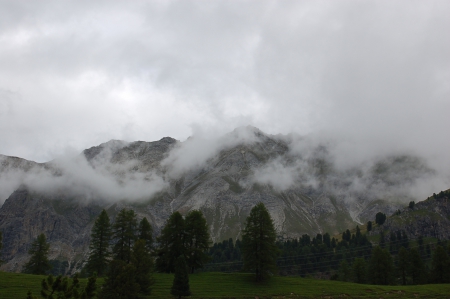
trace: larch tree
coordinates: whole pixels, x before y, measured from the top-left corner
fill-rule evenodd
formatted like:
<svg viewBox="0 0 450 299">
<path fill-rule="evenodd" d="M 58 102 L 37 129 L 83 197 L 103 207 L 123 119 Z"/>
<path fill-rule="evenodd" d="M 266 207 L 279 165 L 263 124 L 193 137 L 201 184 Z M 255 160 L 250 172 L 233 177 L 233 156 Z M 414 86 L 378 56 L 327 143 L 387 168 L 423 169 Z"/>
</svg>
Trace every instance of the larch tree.
<svg viewBox="0 0 450 299">
<path fill-rule="evenodd" d="M 175 262 L 177 258 L 181 255 L 185 256 L 186 252 L 185 244 L 185 222 L 182 216 L 179 212 L 174 212 L 169 218 L 161 232 L 160 236 L 157 239 L 159 246 L 156 252 L 156 269 L 160 272 L 173 273 L 175 269 Z"/>
<path fill-rule="evenodd" d="M 242 250 L 244 265 L 244 270 L 255 272 L 256 276 L 256 281 L 260 282 L 270 277 L 270 275 L 276 271 L 276 258 L 278 254 L 278 249 L 276 245 L 276 234 L 272 218 L 263 203 L 260 203 L 253 207 L 248 218 L 247 216 L 245 227 L 242 233 Z"/>
<path fill-rule="evenodd" d="M 99 277 L 104 275 L 108 265 L 110 254 L 111 226 L 109 217 L 105 210 L 102 211 L 98 218 L 97 218 L 91 231 L 90 253 L 86 267 L 90 274 L 96 272 Z"/>
<path fill-rule="evenodd" d="M 153 243 L 153 229 L 151 225 L 148 221 L 146 217 L 145 217 L 140 221 L 138 229 L 139 236 L 137 238 L 145 241 L 145 245 L 149 251 L 152 249 Z"/>
<path fill-rule="evenodd" d="M 375 246 L 372 252 L 369 264 L 369 272 L 371 280 L 371 283 L 381 285 L 387 285 L 393 283 L 393 261 L 391 256 L 388 250 L 383 249 L 379 246 Z"/>
<path fill-rule="evenodd" d="M 207 252 L 211 243 L 210 237 L 206 220 L 201 211 L 193 210 L 186 215 L 185 222 L 185 235 L 186 257 L 186 261 L 191 273 L 194 273 L 195 269 L 202 268 L 209 259 Z"/>
<path fill-rule="evenodd" d="M 46 240 L 46 237 L 42 232 L 31 245 L 31 247 L 28 252 L 31 256 L 30 260 L 26 263 L 24 267 L 25 273 L 42 275 L 47 273 L 52 268 L 50 262 L 49 264 L 48 256 L 50 245 Z"/>
<path fill-rule="evenodd" d="M 175 273 L 173 283 L 171 290 L 171 294 L 175 296 L 178 296 L 179 299 L 183 296 L 190 296 L 191 294 L 189 282 L 189 279 L 187 267 L 185 259 L 183 255 L 181 255 L 177 258 L 175 266 Z"/>
<path fill-rule="evenodd" d="M 133 210 L 122 209 L 117 215 L 114 223 L 112 227 L 112 238 L 115 243 L 112 250 L 113 254 L 113 258 L 116 260 L 121 260 L 127 263 L 131 263 L 132 248 L 137 238 L 137 216 Z"/>
<path fill-rule="evenodd" d="M 131 263 L 135 268 L 136 283 L 138 283 L 140 287 L 140 293 L 144 295 L 149 295 L 151 292 L 151 285 L 154 283 L 152 273 L 153 273 L 154 265 L 152 257 L 150 252 L 144 239 L 140 239 L 135 242 L 133 247 Z"/>
</svg>

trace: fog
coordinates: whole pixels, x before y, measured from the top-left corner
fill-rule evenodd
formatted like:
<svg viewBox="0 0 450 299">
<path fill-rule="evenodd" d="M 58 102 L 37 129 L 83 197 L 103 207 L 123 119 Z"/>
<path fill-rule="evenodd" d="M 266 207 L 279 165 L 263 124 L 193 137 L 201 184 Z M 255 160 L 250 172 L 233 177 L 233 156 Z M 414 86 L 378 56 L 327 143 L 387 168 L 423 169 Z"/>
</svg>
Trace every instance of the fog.
<svg viewBox="0 0 450 299">
<path fill-rule="evenodd" d="M 164 187 L 168 179 L 178 177 L 188 169 L 199 168 L 222 149 L 237 143 L 236 139 L 224 136 L 237 127 L 251 125 L 268 134 L 296 136 L 290 144 L 291 155 L 301 155 L 305 159 L 293 164 L 280 158 L 255 170 L 254 182 L 268 183 L 283 190 L 301 181 L 316 187 L 318 183 L 316 176 L 298 177 L 299 172 L 308 172 L 308 158 L 320 143 L 329 148 L 327 156 L 340 178 L 347 173 L 350 188 L 375 193 L 389 188 L 387 183 L 374 184 L 370 173 L 376 163 L 390 156 L 417 156 L 429 170 L 419 179 L 410 180 L 402 188 L 422 197 L 431 192 L 448 189 L 450 163 L 448 129 L 450 125 L 450 41 L 448 37 L 450 6 L 449 1 L 143 1 L 128 3 L 121 1 L 39 1 L 0 1 L 0 154 L 20 157 L 39 162 L 46 162 L 64 156 L 65 174 L 59 178 L 58 188 L 74 185 L 90 194 L 92 188 L 100 188 L 105 197 L 119 198 L 135 189 L 137 199 Z M 82 150 L 112 139 L 153 141 L 168 135 L 184 142 L 163 161 L 168 178 L 158 173 L 134 174 L 134 180 L 122 172 L 124 183 L 107 169 L 91 171 L 84 162 L 71 160 Z M 24 180 L 33 185 L 33 177 L 11 172 L 0 180 L 0 195 L 7 194 L 11 188 Z M 354 168 L 363 169 L 361 174 L 351 173 Z M 35 173 L 45 179 L 47 174 Z"/>
</svg>

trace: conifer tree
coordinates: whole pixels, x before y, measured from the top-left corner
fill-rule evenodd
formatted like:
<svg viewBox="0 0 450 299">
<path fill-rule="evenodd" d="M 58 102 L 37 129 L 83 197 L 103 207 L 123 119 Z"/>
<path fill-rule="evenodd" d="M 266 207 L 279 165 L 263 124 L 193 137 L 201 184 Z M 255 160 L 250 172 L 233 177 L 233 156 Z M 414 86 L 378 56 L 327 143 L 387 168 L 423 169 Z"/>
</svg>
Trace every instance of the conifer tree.
<svg viewBox="0 0 450 299">
<path fill-rule="evenodd" d="M 25 273 L 42 275 L 47 273 L 52 268 L 50 264 L 48 259 L 48 255 L 50 247 L 50 244 L 46 242 L 46 237 L 42 232 L 37 238 L 31 245 L 31 247 L 28 252 L 31 256 L 30 260 L 24 265 Z"/>
<path fill-rule="evenodd" d="M 192 210 L 194 211 L 189 212 L 185 219 L 185 235 L 186 257 L 186 261 L 191 273 L 194 273 L 194 269 L 202 268 L 203 266 L 209 259 L 207 252 L 211 243 L 207 225 L 206 220 L 201 212 L 197 210 Z"/>
<path fill-rule="evenodd" d="M 347 261 L 345 260 L 343 260 L 339 265 L 339 270 L 338 279 L 341 281 L 350 281 L 351 279 L 351 269 Z"/>
<path fill-rule="evenodd" d="M 138 230 L 139 234 L 138 239 L 144 240 L 145 241 L 145 245 L 149 251 L 152 249 L 153 243 L 153 229 L 145 216 L 141 221 L 140 221 Z"/>
<path fill-rule="evenodd" d="M 0 266 L 3 262 L 1 259 L 1 253 L 3 245 L 2 241 L 3 241 L 2 233 L 0 230 Z"/>
<path fill-rule="evenodd" d="M 270 273 L 274 273 L 276 270 L 276 258 L 278 254 L 278 249 L 275 243 L 276 241 L 276 233 L 274 227 L 274 225 L 269 213 L 263 203 L 259 203 L 251 210 L 250 214 L 247 218 L 245 227 L 242 233 L 242 251 L 245 271 L 246 270 L 254 271 L 258 282 L 270 277 Z"/>
<path fill-rule="evenodd" d="M 362 258 L 355 258 L 355 259 L 352 266 L 354 282 L 362 284 L 362 283 L 366 283 L 367 271 L 367 266 L 365 260 Z"/>
<path fill-rule="evenodd" d="M 445 249 L 440 245 L 438 245 L 434 251 L 432 256 L 431 269 L 431 273 L 432 281 L 435 283 L 445 283 L 449 281 L 449 258 Z"/>
<path fill-rule="evenodd" d="M 180 298 L 183 296 L 190 296 L 191 294 L 190 290 L 188 272 L 186 263 L 185 259 L 183 255 L 181 255 L 177 258 L 175 268 L 175 273 L 173 283 L 171 290 L 171 294 Z"/>
<path fill-rule="evenodd" d="M 136 281 L 136 269 L 133 264 L 128 264 L 122 260 L 114 260 L 110 262 L 110 263 L 105 281 L 102 290 L 99 295 L 99 299 L 133 299 L 137 298 L 140 290 L 140 286 Z"/>
<path fill-rule="evenodd" d="M 93 273 L 96 272 L 99 277 L 104 275 L 108 265 L 110 255 L 110 251 L 111 227 L 110 220 L 105 210 L 102 211 L 98 218 L 97 218 L 91 231 L 90 253 L 86 267 L 89 273 Z"/>
<path fill-rule="evenodd" d="M 409 255 L 409 267 L 408 271 L 409 275 L 412 279 L 412 284 L 416 285 L 426 283 L 427 271 L 427 270 L 423 261 L 421 255 L 417 249 L 415 248 L 414 248 L 410 250 Z"/>
<path fill-rule="evenodd" d="M 174 212 L 169 218 L 161 232 L 161 234 L 158 238 L 159 247 L 156 253 L 157 256 L 156 261 L 156 269 L 161 272 L 173 273 L 175 269 L 175 262 L 180 255 L 185 256 L 186 252 L 185 243 L 185 222 L 182 216 L 179 212 Z"/>
<path fill-rule="evenodd" d="M 152 270 L 153 272 L 154 264 L 150 252 L 147 247 L 145 240 L 139 239 L 135 244 L 133 248 L 132 257 L 132 264 L 135 268 L 136 283 L 138 283 L 140 287 L 140 293 L 145 295 L 149 295 L 151 291 L 151 286 L 153 283 Z"/>
<path fill-rule="evenodd" d="M 393 278 L 392 274 L 393 270 L 393 264 L 392 257 L 388 251 L 377 246 L 372 250 L 372 253 L 369 265 L 369 273 L 371 277 L 371 281 L 373 284 L 386 285 L 393 283 Z"/>
<path fill-rule="evenodd" d="M 397 259 L 397 271 L 401 278 L 402 284 L 402 285 L 406 285 L 406 279 L 408 271 L 410 267 L 409 262 L 410 264 L 410 260 L 408 252 L 404 247 L 401 247 L 398 254 Z"/>
<path fill-rule="evenodd" d="M 137 217 L 134 211 L 130 210 L 122 209 L 117 215 L 114 223 L 112 229 L 112 236 L 115 243 L 113 247 L 113 258 L 116 260 L 121 260 L 129 264 L 131 261 L 132 248 L 137 238 Z"/>
</svg>

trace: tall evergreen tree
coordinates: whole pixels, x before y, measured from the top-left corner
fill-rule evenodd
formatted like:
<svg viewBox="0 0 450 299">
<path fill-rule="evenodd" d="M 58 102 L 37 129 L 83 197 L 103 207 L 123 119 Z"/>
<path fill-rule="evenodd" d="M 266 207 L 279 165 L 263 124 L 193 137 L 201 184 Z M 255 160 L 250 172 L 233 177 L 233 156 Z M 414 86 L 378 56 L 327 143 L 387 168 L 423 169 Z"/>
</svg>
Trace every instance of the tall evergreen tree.
<svg viewBox="0 0 450 299">
<path fill-rule="evenodd" d="M 189 280 L 187 267 L 185 259 L 183 255 L 181 255 L 177 258 L 175 268 L 175 273 L 173 283 L 171 290 L 171 294 L 180 298 L 183 296 L 190 296 L 191 294 L 189 283 Z"/>
<path fill-rule="evenodd" d="M 269 277 L 271 272 L 276 272 L 276 258 L 278 254 L 278 249 L 275 243 L 276 241 L 276 234 L 272 218 L 263 203 L 259 203 L 251 210 L 250 214 L 247 218 L 245 227 L 242 233 L 242 251 L 245 271 L 246 270 L 254 271 L 256 275 L 256 281 L 261 281 Z"/>
<path fill-rule="evenodd" d="M 1 253 L 3 245 L 2 241 L 3 241 L 2 233 L 0 230 L 0 266 L 3 262 L 1 259 Z"/>
<path fill-rule="evenodd" d="M 409 262 L 410 264 L 410 260 L 408 252 L 404 247 L 401 247 L 397 256 L 397 271 L 400 276 L 402 283 L 402 285 L 406 285 L 407 281 L 406 280 L 407 274 L 410 267 Z"/>
<path fill-rule="evenodd" d="M 351 269 L 347 261 L 344 259 L 339 265 L 338 279 L 341 281 L 350 281 L 351 279 L 352 270 Z"/>
<path fill-rule="evenodd" d="M 371 277 L 371 281 L 373 284 L 386 285 L 393 283 L 393 275 L 392 277 L 393 269 L 393 264 L 392 257 L 388 251 L 376 245 L 372 251 L 372 253 L 369 265 L 369 273 Z"/>
<path fill-rule="evenodd" d="M 138 239 L 144 240 L 145 241 L 145 245 L 149 251 L 152 249 L 153 243 L 153 229 L 151 225 L 148 221 L 146 217 L 145 217 L 140 221 L 138 230 L 139 234 Z"/>
<path fill-rule="evenodd" d="M 151 291 L 151 286 L 153 283 L 152 271 L 153 273 L 154 264 L 149 250 L 146 243 L 144 239 L 138 239 L 133 248 L 131 264 L 135 267 L 135 273 L 136 281 L 140 287 L 140 293 L 145 295 L 149 295 Z"/>
<path fill-rule="evenodd" d="M 157 238 L 159 245 L 158 249 L 156 253 L 156 269 L 161 272 L 173 273 L 175 269 L 175 262 L 177 258 L 181 255 L 185 256 L 186 252 L 185 243 L 185 222 L 182 216 L 179 212 L 174 212 L 169 218 L 161 232 L 160 236 Z"/>
<path fill-rule="evenodd" d="M 31 256 L 30 260 L 24 265 L 26 273 L 42 275 L 47 273 L 52 268 L 50 264 L 48 259 L 48 255 L 50 247 L 50 244 L 46 242 L 46 237 L 42 232 L 37 238 L 31 245 L 31 247 L 28 252 Z"/>
<path fill-rule="evenodd" d="M 105 282 L 99 295 L 99 299 L 137 299 L 140 289 L 140 285 L 136 282 L 136 269 L 133 264 L 128 264 L 122 260 L 114 260 L 110 262 Z"/>
<path fill-rule="evenodd" d="M 108 265 L 110 254 L 111 226 L 109 217 L 105 210 L 102 210 L 101 214 L 97 218 L 91 231 L 90 253 L 86 267 L 89 273 L 93 273 L 96 272 L 99 277 L 104 275 Z"/>
<path fill-rule="evenodd" d="M 355 259 L 352 266 L 354 282 L 362 284 L 362 283 L 366 283 L 367 271 L 367 266 L 365 260 L 362 258 L 355 258 Z"/>
<path fill-rule="evenodd" d="M 131 263 L 131 258 L 132 248 L 137 238 L 137 216 L 133 210 L 122 209 L 117 215 L 114 223 L 112 228 L 112 232 L 113 240 L 115 243 L 113 247 L 113 258 L 117 260 L 121 260 L 127 263 Z"/>
<path fill-rule="evenodd" d="M 449 281 L 449 276 L 450 272 L 449 265 L 449 258 L 446 251 L 442 246 L 438 245 L 434 251 L 432 256 L 431 269 L 431 274 L 432 282 L 437 283 L 445 283 Z"/>
<path fill-rule="evenodd" d="M 185 219 L 185 235 L 186 257 L 186 262 L 192 274 L 195 269 L 202 268 L 209 259 L 207 252 L 211 243 L 207 225 L 206 220 L 201 212 L 197 210 L 192 210 L 194 211 L 189 212 Z"/>
<path fill-rule="evenodd" d="M 414 248 L 410 250 L 409 255 L 409 266 L 408 273 L 412 280 L 412 284 L 416 285 L 426 283 L 427 274 L 427 270 L 423 261 L 421 255 L 417 249 L 415 248 Z"/>
</svg>

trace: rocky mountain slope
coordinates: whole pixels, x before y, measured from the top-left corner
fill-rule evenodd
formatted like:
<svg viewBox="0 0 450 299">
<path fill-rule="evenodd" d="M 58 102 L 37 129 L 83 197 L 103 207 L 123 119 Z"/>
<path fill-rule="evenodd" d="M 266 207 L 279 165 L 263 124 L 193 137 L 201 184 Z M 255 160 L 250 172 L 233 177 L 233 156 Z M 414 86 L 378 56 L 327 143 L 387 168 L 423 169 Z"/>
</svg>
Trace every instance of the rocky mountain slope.
<svg viewBox="0 0 450 299">
<path fill-rule="evenodd" d="M 177 210 L 184 214 L 193 209 L 200 209 L 207 219 L 213 241 L 238 237 L 251 208 L 260 201 L 268 207 L 280 237 L 297 237 L 305 233 L 313 234 L 323 232 L 337 233 L 374 217 L 375 213 L 381 211 L 390 214 L 409 200 L 418 200 L 405 191 L 418 181 L 429 178 L 433 173 L 420 158 L 408 156 L 388 156 L 361 166 L 343 169 L 336 166 L 331 148 L 325 144 L 311 144 L 310 140 L 296 136 L 268 135 L 253 127 L 243 127 L 209 142 L 199 138 L 191 138 L 182 143 L 168 136 L 156 142 L 127 142 L 114 140 L 85 150 L 80 156 L 40 164 L 14 157 L 0 156 L 0 178 L 2 194 L 10 192 L 0 210 L 0 228 L 4 235 L 3 259 L 8 262 L 1 268 L 8 271 L 19 271 L 27 257 L 26 253 L 32 240 L 43 231 L 51 244 L 51 259 L 69 261 L 71 269 L 78 268 L 87 255 L 90 230 L 96 216 L 104 207 L 112 217 L 123 207 L 132 208 L 142 217 L 147 217 L 158 233 L 171 213 Z"/>
</svg>

